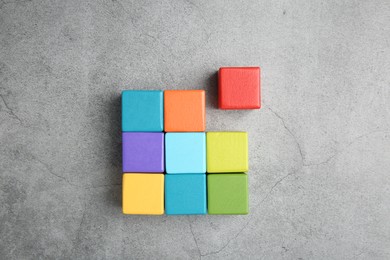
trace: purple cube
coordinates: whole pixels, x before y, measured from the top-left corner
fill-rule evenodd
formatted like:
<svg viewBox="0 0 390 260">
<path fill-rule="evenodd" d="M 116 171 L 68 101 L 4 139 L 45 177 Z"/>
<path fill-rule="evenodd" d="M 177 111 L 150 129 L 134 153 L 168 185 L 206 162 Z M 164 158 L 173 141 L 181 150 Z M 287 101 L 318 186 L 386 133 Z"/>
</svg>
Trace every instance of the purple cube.
<svg viewBox="0 0 390 260">
<path fill-rule="evenodd" d="M 122 132 L 122 156 L 123 172 L 128 173 L 149 172 L 160 173 L 164 172 L 164 133 L 144 132 Z"/>
</svg>

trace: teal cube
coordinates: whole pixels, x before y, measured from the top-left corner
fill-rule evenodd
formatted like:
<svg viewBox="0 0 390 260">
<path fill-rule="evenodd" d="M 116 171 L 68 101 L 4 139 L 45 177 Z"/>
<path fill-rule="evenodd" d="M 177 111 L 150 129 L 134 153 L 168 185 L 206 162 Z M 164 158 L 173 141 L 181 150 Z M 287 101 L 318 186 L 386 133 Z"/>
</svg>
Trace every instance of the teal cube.
<svg viewBox="0 0 390 260">
<path fill-rule="evenodd" d="M 163 91 L 151 90 L 126 90 L 122 92 L 122 132 L 159 132 L 163 131 Z"/>
<path fill-rule="evenodd" d="M 198 214 L 207 214 L 206 183 L 206 174 L 194 174 L 172 175 L 167 174 L 165 177 L 165 213 L 168 215 L 175 215 Z"/>
<path fill-rule="evenodd" d="M 167 174 L 176 174 L 199 173 L 206 173 L 206 137 L 205 133 L 165 133 L 166 166 L 166 170 Z"/>
</svg>

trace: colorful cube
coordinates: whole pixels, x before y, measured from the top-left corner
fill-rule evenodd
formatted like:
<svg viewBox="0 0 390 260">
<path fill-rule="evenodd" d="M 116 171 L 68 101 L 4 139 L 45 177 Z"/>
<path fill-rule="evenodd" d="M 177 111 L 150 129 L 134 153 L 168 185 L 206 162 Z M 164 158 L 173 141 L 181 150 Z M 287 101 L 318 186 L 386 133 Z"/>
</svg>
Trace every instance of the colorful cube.
<svg viewBox="0 0 390 260">
<path fill-rule="evenodd" d="M 134 172 L 153 172 L 160 173 L 164 172 L 164 133 L 134 132 L 122 132 L 122 156 L 123 172 L 127 173 Z"/>
<path fill-rule="evenodd" d="M 205 90 L 169 90 L 164 92 L 164 132 L 200 132 L 205 131 Z"/>
<path fill-rule="evenodd" d="M 208 210 L 208 214 L 248 214 L 248 179 L 246 174 L 242 173 L 237 173 L 235 174 L 208 174 L 207 177 Z"/>
<path fill-rule="evenodd" d="M 260 76 L 260 67 L 223 67 L 219 69 L 218 80 L 218 90 L 219 108 L 224 109 L 258 109 L 261 107 Z"/>
<path fill-rule="evenodd" d="M 244 172 L 248 171 L 248 137 L 246 132 L 209 132 L 206 134 L 207 152 L 207 172 L 210 173 L 238 172 Z"/>
<path fill-rule="evenodd" d="M 122 132 L 159 132 L 163 131 L 163 92 L 153 90 L 149 91 L 137 90 L 126 90 L 122 92 Z"/>
<path fill-rule="evenodd" d="M 206 174 L 195 174 L 175 175 L 171 175 L 167 174 L 165 177 L 165 210 L 167 215 L 188 214 L 207 214 L 206 197 Z"/>
<path fill-rule="evenodd" d="M 123 214 L 136 214 L 159 215 L 164 214 L 164 174 L 143 174 L 133 173 L 131 174 L 123 174 L 122 194 Z"/>
<path fill-rule="evenodd" d="M 165 142 L 166 172 L 169 174 L 200 173 L 206 173 L 206 137 L 205 133 L 165 133 Z"/>
</svg>

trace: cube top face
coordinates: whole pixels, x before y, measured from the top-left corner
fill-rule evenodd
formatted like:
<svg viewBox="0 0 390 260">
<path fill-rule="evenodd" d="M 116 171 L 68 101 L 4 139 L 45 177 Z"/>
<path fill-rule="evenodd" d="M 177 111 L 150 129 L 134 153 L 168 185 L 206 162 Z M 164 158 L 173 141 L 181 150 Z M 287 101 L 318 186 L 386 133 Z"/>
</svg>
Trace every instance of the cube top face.
<svg viewBox="0 0 390 260">
<path fill-rule="evenodd" d="M 246 174 L 242 173 L 237 173 L 235 174 L 208 174 L 207 177 L 208 210 L 208 214 L 248 214 L 248 179 Z"/>
<path fill-rule="evenodd" d="M 237 172 L 244 172 L 248 171 L 248 136 L 246 132 L 209 132 L 206 134 L 207 150 L 207 172 L 210 173 Z"/>
<path fill-rule="evenodd" d="M 171 175 L 167 174 L 165 177 L 165 210 L 167 215 L 190 214 L 207 214 L 206 197 L 206 174 L 195 174 L 175 175 Z"/>
<path fill-rule="evenodd" d="M 127 132 L 163 132 L 163 91 L 151 90 L 148 91 L 144 90 L 127 90 L 122 92 L 122 131 Z"/>
<path fill-rule="evenodd" d="M 165 133 L 166 167 L 166 172 L 170 174 L 203 173 L 207 172 L 206 171 L 206 137 L 205 133 Z"/>
<path fill-rule="evenodd" d="M 153 172 L 160 173 L 164 172 L 164 133 L 159 133 L 139 132 L 135 133 L 129 132 L 122 132 L 122 158 L 123 172 L 127 173 L 134 172 Z"/>
<path fill-rule="evenodd" d="M 218 78 L 218 89 L 219 109 L 258 109 L 261 107 L 261 103 L 260 78 L 260 67 L 223 67 L 219 69 Z"/>
<path fill-rule="evenodd" d="M 160 215 L 164 213 L 164 174 L 144 174 L 132 173 L 130 174 L 123 174 L 122 195 L 123 213 L 125 214 Z"/>
<path fill-rule="evenodd" d="M 164 132 L 201 132 L 205 131 L 205 90 L 168 90 L 164 92 Z"/>
</svg>

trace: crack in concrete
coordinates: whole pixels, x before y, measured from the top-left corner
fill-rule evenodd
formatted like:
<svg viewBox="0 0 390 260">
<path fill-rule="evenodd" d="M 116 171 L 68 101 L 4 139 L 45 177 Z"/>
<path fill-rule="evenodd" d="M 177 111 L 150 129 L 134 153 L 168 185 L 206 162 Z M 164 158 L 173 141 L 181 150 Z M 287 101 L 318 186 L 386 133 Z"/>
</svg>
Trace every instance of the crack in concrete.
<svg viewBox="0 0 390 260">
<path fill-rule="evenodd" d="M 189 224 L 190 230 L 191 233 L 194 241 L 196 245 L 199 256 L 199 260 L 200 258 L 201 260 L 203 255 L 202 254 L 199 246 L 197 240 L 193 231 L 192 224 L 188 217 L 187 219 Z"/>
<path fill-rule="evenodd" d="M 69 185 L 77 187 L 83 187 L 78 185 L 77 185 L 71 182 L 66 178 L 62 176 L 55 173 L 54 172 L 51 166 L 33 155 L 32 154 L 32 158 L 36 161 L 43 165 L 46 170 L 51 174 L 56 177 L 61 179 L 68 183 Z"/>
<path fill-rule="evenodd" d="M 121 183 L 113 183 L 111 184 L 102 185 L 94 186 L 93 185 L 88 187 L 88 186 L 83 187 L 82 185 L 82 187 L 86 189 L 94 189 L 106 187 L 120 186 L 123 184 Z"/>
<path fill-rule="evenodd" d="M 14 113 L 13 109 L 11 109 L 5 100 L 4 96 L 1 94 L 0 93 L 0 97 L 3 103 L 7 110 L 8 111 L 4 111 L 7 112 L 12 117 L 17 120 L 22 124 L 22 120 Z"/>
<path fill-rule="evenodd" d="M 293 133 L 287 126 L 284 119 L 276 112 L 268 106 L 267 105 L 267 109 L 282 122 L 282 124 L 285 129 L 293 139 L 298 149 L 301 159 L 302 165 L 306 167 L 305 160 L 301 146 L 296 137 Z"/>
<path fill-rule="evenodd" d="M 316 163 L 306 163 L 305 160 L 304 154 L 300 144 L 298 140 L 294 134 L 287 126 L 284 119 L 276 112 L 271 108 L 268 105 L 264 104 L 265 107 L 276 117 L 280 120 L 282 124 L 285 129 L 293 139 L 298 149 L 301 158 L 302 166 L 303 167 L 307 167 L 323 165 L 329 163 L 332 159 L 336 158 L 339 154 L 343 152 L 347 149 L 354 143 L 360 139 L 376 133 L 389 133 L 389 131 L 381 130 L 375 130 L 365 134 L 359 136 L 355 138 L 351 141 L 342 149 L 337 151 L 323 161 Z"/>
<path fill-rule="evenodd" d="M 32 0 L 23 0 L 19 1 L 9 1 L 11 2 L 1 1 L 0 4 L 0 10 L 5 6 L 9 4 L 13 4 L 22 3 L 32 2 Z"/>
<path fill-rule="evenodd" d="M 35 155 L 30 154 L 31 158 L 32 159 L 38 162 L 52 175 L 58 178 L 63 180 L 69 184 L 70 185 L 75 187 L 82 188 L 87 190 L 100 188 L 107 187 L 120 186 L 123 184 L 119 183 L 105 184 L 101 185 L 93 186 L 95 185 L 88 186 L 78 185 L 74 183 L 73 183 L 63 176 L 56 174 L 51 166 L 35 156 Z"/>
<path fill-rule="evenodd" d="M 221 252 L 226 248 L 228 247 L 230 243 L 236 239 L 237 239 L 237 238 L 245 229 L 248 225 L 249 225 L 250 221 L 249 219 L 244 225 L 237 233 L 234 237 L 229 240 L 226 244 L 219 249 L 220 250 L 215 251 L 202 255 L 203 257 L 206 256 L 219 254 Z"/>
<path fill-rule="evenodd" d="M 76 238 L 75 236 L 75 241 L 73 243 L 73 250 L 72 254 L 74 253 L 76 249 L 76 245 L 79 244 L 80 240 L 80 236 L 82 228 L 84 224 L 87 208 L 87 204 L 85 201 L 84 204 L 83 211 L 80 223 L 77 229 Z"/>
<path fill-rule="evenodd" d="M 321 162 L 317 163 L 304 164 L 304 166 L 310 167 L 311 166 L 317 166 L 326 164 L 343 152 L 344 152 L 352 145 L 356 142 L 361 139 L 369 136 L 373 134 L 380 133 L 390 133 L 390 131 L 382 130 L 376 130 L 369 132 L 370 133 L 363 134 L 352 139 L 343 149 L 339 150 L 338 150 L 332 155 L 328 157 L 328 158 Z"/>
<path fill-rule="evenodd" d="M 202 20 L 204 24 L 207 24 L 205 16 L 204 17 L 203 12 L 200 7 L 193 2 L 194 1 L 189 0 L 185 1 L 190 5 L 194 7 L 195 11 L 198 12 L 198 13 Z M 202 30 L 203 30 L 207 37 L 206 39 L 206 43 L 203 44 L 207 44 L 209 42 L 211 35 L 210 31 L 209 31 L 203 26 L 202 25 Z"/>
<path fill-rule="evenodd" d="M 274 183 L 274 184 L 270 189 L 266 195 L 260 202 L 258 205 L 262 204 L 270 195 L 275 188 L 285 179 L 292 175 L 293 175 L 298 172 L 296 171 L 292 171 L 294 172 L 291 172 L 287 174 Z"/>
<path fill-rule="evenodd" d="M 230 245 L 231 242 L 238 238 L 238 237 L 249 225 L 252 219 L 250 218 L 244 225 L 237 233 L 237 234 L 224 245 L 218 250 L 200 256 L 206 256 L 219 254 L 221 252 Z M 290 176 L 295 174 L 296 172 L 297 174 L 297 170 L 287 174 L 275 182 L 271 188 L 269 190 L 264 197 L 256 206 L 256 208 L 264 202 L 270 195 L 275 188 L 284 180 Z"/>
<path fill-rule="evenodd" d="M 355 259 L 365 253 L 364 249 L 363 251 L 362 251 L 358 253 L 353 255 L 352 257 L 348 258 L 349 259 Z"/>
</svg>

